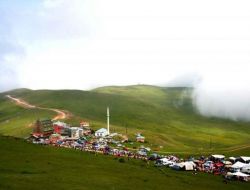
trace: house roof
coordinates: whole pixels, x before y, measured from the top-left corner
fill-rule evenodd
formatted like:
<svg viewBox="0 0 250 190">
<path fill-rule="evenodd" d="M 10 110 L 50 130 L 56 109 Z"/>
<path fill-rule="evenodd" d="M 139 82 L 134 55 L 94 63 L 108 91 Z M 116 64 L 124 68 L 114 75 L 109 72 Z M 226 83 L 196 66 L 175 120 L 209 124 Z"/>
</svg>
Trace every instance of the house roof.
<svg viewBox="0 0 250 190">
<path fill-rule="evenodd" d="M 49 119 L 45 119 L 47 120 L 40 120 L 40 123 L 43 125 L 52 125 L 52 121 Z"/>
<path fill-rule="evenodd" d="M 103 133 L 108 132 L 106 128 L 102 128 L 96 131 L 98 133 Z"/>
</svg>

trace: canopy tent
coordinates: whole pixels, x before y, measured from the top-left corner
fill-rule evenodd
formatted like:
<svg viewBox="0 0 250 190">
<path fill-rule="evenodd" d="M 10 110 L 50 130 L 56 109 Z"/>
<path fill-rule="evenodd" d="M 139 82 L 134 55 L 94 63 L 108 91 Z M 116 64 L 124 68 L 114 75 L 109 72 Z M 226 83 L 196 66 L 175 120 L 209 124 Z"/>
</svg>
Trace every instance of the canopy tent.
<svg viewBox="0 0 250 190">
<path fill-rule="evenodd" d="M 237 159 L 234 157 L 229 157 L 229 160 L 233 160 L 233 161 Z"/>
<path fill-rule="evenodd" d="M 250 162 L 250 157 L 243 156 L 239 157 L 245 162 Z"/>
<path fill-rule="evenodd" d="M 224 161 L 223 163 L 226 165 L 231 165 L 233 164 L 229 161 Z"/>
<path fill-rule="evenodd" d="M 211 156 L 215 159 L 224 159 L 226 157 L 223 155 L 213 155 Z"/>
<path fill-rule="evenodd" d="M 239 162 L 237 162 L 231 166 L 231 168 L 238 169 L 244 168 L 242 167 L 249 165 L 244 163 L 237 161 Z"/>
<path fill-rule="evenodd" d="M 179 163 L 180 168 L 184 168 L 186 171 L 195 170 L 193 169 L 197 166 L 196 165 L 195 163 L 191 161 L 186 161 L 188 162 L 183 162 Z"/>
<path fill-rule="evenodd" d="M 234 173 L 228 172 L 227 174 L 228 176 L 232 176 L 245 177 L 249 177 L 250 175 L 240 172 L 236 172 Z"/>
</svg>

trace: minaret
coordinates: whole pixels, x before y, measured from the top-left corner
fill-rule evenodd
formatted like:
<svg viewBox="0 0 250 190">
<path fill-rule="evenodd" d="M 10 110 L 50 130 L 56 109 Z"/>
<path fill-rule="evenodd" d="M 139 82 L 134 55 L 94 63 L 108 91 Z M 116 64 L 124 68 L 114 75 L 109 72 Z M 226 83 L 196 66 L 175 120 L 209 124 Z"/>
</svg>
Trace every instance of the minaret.
<svg viewBox="0 0 250 190">
<path fill-rule="evenodd" d="M 107 126 L 108 136 L 110 134 L 109 123 L 109 115 L 110 117 L 109 111 L 109 107 L 107 107 Z"/>
</svg>

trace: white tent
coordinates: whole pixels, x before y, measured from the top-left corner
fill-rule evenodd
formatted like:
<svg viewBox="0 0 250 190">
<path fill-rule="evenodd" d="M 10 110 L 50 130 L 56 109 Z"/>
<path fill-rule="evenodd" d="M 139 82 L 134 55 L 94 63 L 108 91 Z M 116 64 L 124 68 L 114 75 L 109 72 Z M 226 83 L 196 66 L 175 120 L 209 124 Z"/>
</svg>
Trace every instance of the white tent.
<svg viewBox="0 0 250 190">
<path fill-rule="evenodd" d="M 194 162 L 190 161 L 186 161 L 188 162 L 183 162 L 179 163 L 179 165 L 180 167 L 185 169 L 187 171 L 194 170 L 195 166 L 196 166 Z"/>
<path fill-rule="evenodd" d="M 224 161 L 223 163 L 226 165 L 231 165 L 233 164 L 229 161 Z"/>
<path fill-rule="evenodd" d="M 213 158 L 218 159 L 224 159 L 226 157 L 223 155 L 212 155 Z"/>
<path fill-rule="evenodd" d="M 235 161 L 237 159 L 234 157 L 229 157 L 229 160 Z"/>
<path fill-rule="evenodd" d="M 240 169 L 247 165 L 248 164 L 243 163 L 238 161 L 239 162 L 237 162 L 231 166 L 231 168 L 238 169 Z"/>
<path fill-rule="evenodd" d="M 228 176 L 232 176 L 245 177 L 249 177 L 250 175 L 248 175 L 244 173 L 240 172 L 236 172 L 234 173 L 228 172 L 227 174 Z"/>
<path fill-rule="evenodd" d="M 250 162 L 250 157 L 243 156 L 239 157 L 245 162 Z"/>
</svg>

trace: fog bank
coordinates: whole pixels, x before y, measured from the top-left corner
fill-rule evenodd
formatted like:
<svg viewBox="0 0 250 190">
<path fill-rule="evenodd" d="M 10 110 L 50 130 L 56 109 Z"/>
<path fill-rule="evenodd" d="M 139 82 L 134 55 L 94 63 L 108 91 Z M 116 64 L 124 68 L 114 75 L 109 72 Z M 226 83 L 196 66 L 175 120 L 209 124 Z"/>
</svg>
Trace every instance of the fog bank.
<svg viewBox="0 0 250 190">
<path fill-rule="evenodd" d="M 203 77 L 201 81 L 195 86 L 193 94 L 193 102 L 199 113 L 205 116 L 211 117 L 228 118 L 226 119 L 239 120 L 250 121 L 250 78 L 247 72 L 250 70 L 246 68 L 241 68 L 241 73 L 237 74 L 233 74 L 238 71 L 236 69 L 235 72 L 225 73 L 221 72 L 210 76 Z"/>
</svg>

